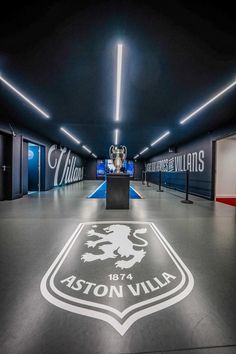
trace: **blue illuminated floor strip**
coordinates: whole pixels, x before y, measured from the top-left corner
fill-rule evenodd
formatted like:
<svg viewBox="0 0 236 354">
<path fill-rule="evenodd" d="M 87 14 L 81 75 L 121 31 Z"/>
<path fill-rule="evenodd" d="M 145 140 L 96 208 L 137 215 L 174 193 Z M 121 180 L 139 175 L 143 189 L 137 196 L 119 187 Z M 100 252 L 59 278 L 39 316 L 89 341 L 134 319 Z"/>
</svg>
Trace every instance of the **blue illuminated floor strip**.
<svg viewBox="0 0 236 354">
<path fill-rule="evenodd" d="M 106 192 L 106 181 L 105 181 L 100 185 L 98 186 L 96 190 L 89 195 L 88 196 L 87 198 L 105 198 Z M 104 193 L 104 196 L 99 196 L 102 195 L 103 195 Z"/>
<path fill-rule="evenodd" d="M 88 198 L 102 199 L 106 198 L 106 181 L 104 181 L 98 188 L 87 197 Z M 129 193 L 130 199 L 142 199 L 142 197 L 134 188 L 130 186 Z"/>
</svg>

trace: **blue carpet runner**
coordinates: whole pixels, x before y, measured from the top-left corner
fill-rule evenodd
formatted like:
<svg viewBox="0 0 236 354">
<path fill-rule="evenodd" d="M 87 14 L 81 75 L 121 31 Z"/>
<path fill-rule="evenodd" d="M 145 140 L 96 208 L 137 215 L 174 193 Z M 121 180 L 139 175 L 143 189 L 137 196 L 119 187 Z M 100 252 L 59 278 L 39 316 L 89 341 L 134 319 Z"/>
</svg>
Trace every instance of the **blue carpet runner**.
<svg viewBox="0 0 236 354">
<path fill-rule="evenodd" d="M 95 191 L 88 196 L 88 198 L 91 198 L 102 199 L 106 197 L 106 181 L 104 181 Z M 130 186 L 129 191 L 129 192 L 130 199 L 142 199 L 141 195 L 137 192 L 136 192 L 134 188 Z"/>
</svg>

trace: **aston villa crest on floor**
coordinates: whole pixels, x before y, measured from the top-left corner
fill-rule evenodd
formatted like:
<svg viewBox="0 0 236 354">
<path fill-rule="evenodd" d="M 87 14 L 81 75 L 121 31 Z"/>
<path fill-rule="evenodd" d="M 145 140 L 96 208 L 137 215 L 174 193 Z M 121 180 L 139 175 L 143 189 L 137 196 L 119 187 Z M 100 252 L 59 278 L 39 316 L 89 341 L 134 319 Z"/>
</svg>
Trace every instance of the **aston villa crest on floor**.
<svg viewBox="0 0 236 354">
<path fill-rule="evenodd" d="M 122 336 L 134 322 L 147 315 L 164 309 L 182 300 L 191 292 L 194 283 L 192 275 L 186 266 L 154 224 L 147 222 L 106 222 L 92 222 L 80 224 L 75 231 L 42 279 L 41 286 L 42 295 L 51 303 L 65 310 L 105 321 L 114 327 Z"/>
</svg>

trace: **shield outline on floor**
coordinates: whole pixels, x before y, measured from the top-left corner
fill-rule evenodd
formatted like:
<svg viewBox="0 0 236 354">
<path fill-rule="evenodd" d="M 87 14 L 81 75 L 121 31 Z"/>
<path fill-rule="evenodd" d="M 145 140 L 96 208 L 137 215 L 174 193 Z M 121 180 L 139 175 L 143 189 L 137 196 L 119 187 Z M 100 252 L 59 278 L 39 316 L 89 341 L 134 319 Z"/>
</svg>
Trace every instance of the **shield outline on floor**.
<svg viewBox="0 0 236 354">
<path fill-rule="evenodd" d="M 95 221 L 80 223 L 61 251 L 45 274 L 40 285 L 40 289 L 43 296 L 47 301 L 58 307 L 70 312 L 102 320 L 109 323 L 122 337 L 130 327 L 138 320 L 146 316 L 162 310 L 175 304 L 184 299 L 192 291 L 194 284 L 194 279 L 191 273 L 185 264 L 174 250 L 153 222 L 131 221 Z M 59 296 L 64 299 L 72 297 L 62 293 L 56 288 L 53 282 L 55 276 L 60 267 L 85 225 L 102 224 L 111 224 L 114 223 L 137 224 L 149 225 L 160 242 L 179 269 L 182 275 L 182 279 L 175 289 L 175 293 L 183 288 L 185 289 L 176 295 L 158 304 L 152 304 L 165 293 L 154 298 L 142 301 L 134 305 L 130 306 L 121 312 L 110 306 L 97 303 L 90 301 L 75 298 L 74 302 L 91 307 L 91 309 L 80 307 L 64 301 L 58 298 Z M 103 309 L 115 314 L 122 319 L 130 312 L 136 309 L 138 310 L 130 316 L 122 323 L 116 320 L 113 316 L 101 311 Z M 149 304 L 151 305 L 139 310 L 138 309 Z M 50 290 L 48 289 L 47 282 L 50 286 Z M 52 295 L 53 292 L 56 296 Z"/>
</svg>

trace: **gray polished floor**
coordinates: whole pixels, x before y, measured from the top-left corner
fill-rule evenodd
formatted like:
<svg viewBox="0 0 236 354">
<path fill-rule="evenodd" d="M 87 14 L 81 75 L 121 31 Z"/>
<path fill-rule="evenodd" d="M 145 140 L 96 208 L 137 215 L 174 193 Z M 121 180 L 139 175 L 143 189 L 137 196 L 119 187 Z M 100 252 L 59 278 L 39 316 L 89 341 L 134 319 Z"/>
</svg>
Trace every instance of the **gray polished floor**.
<svg viewBox="0 0 236 354">
<path fill-rule="evenodd" d="M 216 203 L 195 197 L 191 198 L 195 204 L 189 205 L 180 203 L 182 195 L 176 192 L 157 193 L 153 187 L 147 187 L 138 182 L 133 183 L 137 191 L 144 195 L 144 200 L 130 200 L 130 211 L 110 211 L 105 209 L 105 200 L 85 198 L 102 182 L 87 181 L 39 194 L 32 194 L 19 200 L 0 202 L 0 262 L 1 268 L 0 291 L 0 353 L 29 353 L 142 353 L 231 354 L 236 353 L 236 208 L 220 203 Z M 109 324 L 100 320 L 66 311 L 48 302 L 40 293 L 40 284 L 44 275 L 81 221 L 138 221 L 154 222 L 170 244 L 190 270 L 194 278 L 194 288 L 186 298 L 172 306 L 139 319 L 122 336 Z"/>
</svg>

